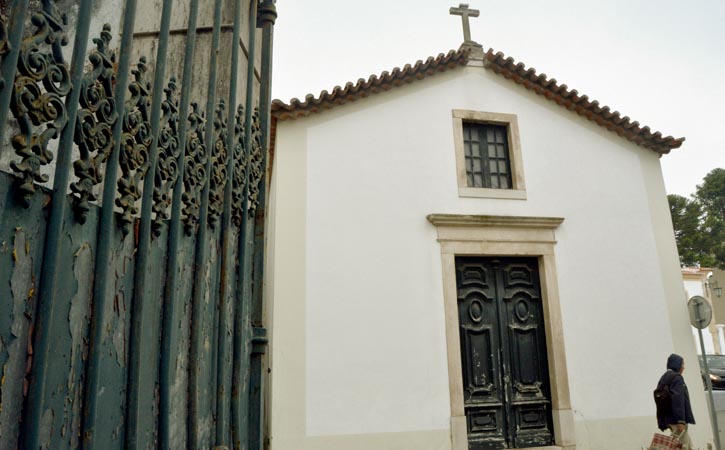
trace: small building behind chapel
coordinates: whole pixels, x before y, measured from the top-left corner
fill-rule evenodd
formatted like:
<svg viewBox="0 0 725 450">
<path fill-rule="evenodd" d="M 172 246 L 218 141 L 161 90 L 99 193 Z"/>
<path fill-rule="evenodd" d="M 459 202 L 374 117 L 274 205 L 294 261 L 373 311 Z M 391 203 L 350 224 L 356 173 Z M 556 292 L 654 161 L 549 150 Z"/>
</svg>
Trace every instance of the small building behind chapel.
<svg viewBox="0 0 725 450">
<path fill-rule="evenodd" d="M 712 317 L 709 324 L 703 331 L 703 342 L 706 354 L 711 355 L 722 355 L 725 348 L 725 325 L 722 318 L 722 290 L 719 286 L 714 274 L 717 269 L 701 267 L 682 267 L 681 270 L 685 292 L 684 300 L 688 301 L 694 296 L 702 296 L 709 303 L 712 313 Z M 702 353 L 699 344 L 698 329 L 692 326 L 692 331 L 696 344 L 696 349 L 698 354 Z M 718 318 L 718 311 L 720 314 Z"/>
<path fill-rule="evenodd" d="M 601 450 L 646 448 L 657 428 L 652 392 L 670 353 L 682 354 L 688 365 L 685 374 L 697 423 L 690 431 L 699 449 L 713 440 L 694 347 L 660 163 L 662 156 L 681 146 L 683 139 L 665 136 L 508 57 L 469 40 L 456 50 L 300 100 L 275 102 L 266 277 L 271 333 L 270 440 L 271 450 L 482 450 L 504 448 Z"/>
</svg>

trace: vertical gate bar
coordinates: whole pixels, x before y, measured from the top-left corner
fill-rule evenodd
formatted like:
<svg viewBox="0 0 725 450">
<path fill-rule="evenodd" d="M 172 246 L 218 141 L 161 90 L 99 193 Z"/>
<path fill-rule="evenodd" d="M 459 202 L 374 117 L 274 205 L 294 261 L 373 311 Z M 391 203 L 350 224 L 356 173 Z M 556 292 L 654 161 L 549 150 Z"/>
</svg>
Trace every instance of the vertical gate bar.
<svg viewBox="0 0 725 450">
<path fill-rule="evenodd" d="M 245 448 L 248 437 L 248 396 L 244 381 L 245 374 L 249 367 L 249 343 L 250 333 L 249 320 L 250 306 L 249 273 L 251 269 L 250 265 L 249 250 L 247 243 L 249 239 L 248 212 L 248 199 L 250 175 L 249 167 L 247 167 L 243 191 L 242 212 L 242 222 L 240 226 L 240 230 L 238 258 L 240 257 L 237 294 L 240 298 L 235 309 L 233 364 L 232 412 L 232 431 L 233 449 L 238 450 Z M 249 161 L 249 155 L 251 154 L 252 122 L 254 87 L 255 44 L 258 0 L 252 0 L 250 3 L 249 20 L 248 56 L 245 106 L 244 137 L 245 161 Z"/>
<path fill-rule="evenodd" d="M 249 436 L 248 431 L 249 396 L 248 386 L 245 380 L 249 370 L 249 347 L 251 338 L 250 321 L 250 292 L 249 285 L 250 277 L 246 275 L 251 269 L 251 262 L 249 257 L 250 249 L 248 236 L 252 233 L 253 222 L 247 220 L 247 190 L 245 185 L 242 226 L 240 227 L 239 252 L 238 286 L 237 290 L 239 297 L 238 306 L 235 310 L 233 370 L 232 405 L 232 430 L 233 450 L 246 450 Z"/>
<path fill-rule="evenodd" d="M 231 45 L 232 45 L 232 55 L 230 71 L 229 102 L 227 122 L 230 128 L 227 137 L 227 179 L 224 192 L 224 205 L 222 223 L 222 255 L 220 285 L 219 312 L 219 320 L 217 328 L 217 340 L 218 344 L 217 361 L 217 399 L 216 446 L 225 447 L 229 445 L 229 399 L 230 387 L 227 382 L 226 374 L 228 369 L 227 358 L 228 345 L 226 304 L 228 297 L 227 287 L 229 274 L 227 273 L 228 263 L 232 253 L 231 231 L 232 199 L 232 194 L 234 171 L 234 157 L 235 135 L 233 126 L 235 119 L 237 88 L 237 70 L 239 63 L 239 49 L 241 0 L 234 0 L 234 18 Z"/>
<path fill-rule="evenodd" d="M 274 0 L 264 0 L 260 7 L 259 17 L 263 30 L 261 81 L 260 92 L 260 127 L 263 150 L 262 155 L 262 162 L 263 172 L 259 188 L 259 206 L 256 211 L 254 244 L 255 248 L 254 259 L 254 277 L 255 287 L 253 293 L 252 322 L 254 326 L 263 326 L 263 283 L 264 255 L 264 226 L 266 206 L 267 172 L 267 153 L 269 149 L 270 135 L 271 83 L 272 71 L 272 54 L 274 25 L 277 15 Z"/>
<path fill-rule="evenodd" d="M 108 157 L 106 166 L 99 226 L 97 255 L 95 267 L 95 281 L 93 291 L 91 335 L 89 346 L 89 356 L 87 370 L 87 381 L 84 396 L 85 413 L 82 433 L 84 450 L 103 450 L 105 444 L 102 438 L 96 441 L 95 430 L 99 413 L 98 393 L 103 389 L 99 366 L 103 354 L 101 346 L 107 320 L 105 316 L 106 302 L 110 301 L 106 295 L 110 272 L 111 245 L 114 223 L 113 218 L 115 194 L 126 96 L 130 61 L 133 43 L 133 32 L 135 23 L 137 0 L 126 0 L 124 11 L 122 38 L 119 52 L 120 56 L 114 94 L 116 105 L 117 120 L 113 130 L 113 148 Z"/>
<path fill-rule="evenodd" d="M 29 0 L 15 0 L 11 8 L 10 19 L 8 30 L 8 39 L 9 51 L 3 59 L 0 68 L 0 73 L 1 77 L 4 81 L 4 85 L 0 90 L 0 143 L 4 142 L 4 135 L 13 89 L 14 80 L 23 33 Z"/>
<path fill-rule="evenodd" d="M 196 32 L 199 4 L 199 0 L 190 0 L 185 49 L 178 132 L 179 136 L 179 154 L 178 175 L 175 183 L 171 208 L 171 217 L 169 225 L 169 241 L 168 248 L 166 296 L 163 313 L 160 367 L 159 441 L 160 450 L 171 450 L 171 435 L 170 426 L 172 386 L 175 382 L 174 362 L 177 356 L 171 353 L 178 339 L 178 328 L 174 326 L 178 319 L 178 304 L 177 285 L 179 265 L 178 258 L 179 243 L 181 232 L 181 201 L 184 185 L 186 137 L 190 100 L 191 84 L 193 72 L 193 59 L 195 51 Z"/>
<path fill-rule="evenodd" d="M 206 177 L 201 197 L 199 213 L 198 230 L 196 240 L 195 264 L 192 306 L 192 320 L 189 373 L 189 424 L 188 429 L 189 437 L 188 448 L 197 448 L 200 423 L 198 410 L 200 390 L 199 381 L 199 355 L 203 348 L 202 322 L 201 315 L 205 273 L 203 268 L 207 258 L 207 248 L 206 244 L 209 194 L 211 174 L 213 135 L 213 121 L 216 97 L 217 61 L 219 47 L 221 24 L 221 0 L 215 0 L 212 39 L 210 55 L 210 70 L 209 74 L 206 113 L 205 143 L 208 154 L 205 169 Z"/>
<path fill-rule="evenodd" d="M 152 346 L 152 342 L 142 343 L 142 331 L 152 326 L 157 317 L 150 316 L 144 303 L 151 300 L 145 298 L 151 237 L 152 208 L 158 155 L 158 141 L 160 128 L 161 106 L 164 91 L 163 87 L 166 73 L 166 63 L 172 8 L 172 0 L 164 0 L 163 4 L 155 67 L 150 117 L 151 123 L 151 141 L 148 151 L 148 167 L 144 179 L 141 212 L 138 236 L 137 259 L 134 270 L 134 282 L 130 339 L 127 397 L 126 446 L 127 450 L 146 448 L 145 442 L 139 442 L 139 427 L 149 417 L 140 417 L 144 413 L 140 407 L 143 393 L 142 384 L 147 383 L 153 385 L 157 379 L 141 380 L 142 365 L 156 363 L 141 357 L 141 345 Z"/>
<path fill-rule="evenodd" d="M 63 229 L 63 219 L 67 208 L 66 194 L 68 183 L 73 139 L 78 108 L 90 25 L 90 16 L 93 0 L 81 0 L 78 12 L 79 19 L 75 37 L 71 68 L 72 89 L 66 99 L 68 121 L 60 136 L 56 163 L 49 221 L 45 239 L 43 265 L 40 282 L 35 333 L 36 339 L 34 347 L 32 373 L 29 392 L 28 409 L 25 423 L 27 440 L 26 444 L 27 448 L 40 448 L 39 437 L 40 421 L 45 410 L 48 362 L 52 341 L 49 335 L 50 324 L 56 320 L 56 291 L 57 273 L 56 268 L 59 264 L 59 251 Z"/>
<path fill-rule="evenodd" d="M 262 146 L 262 175 L 259 188 L 259 203 L 255 211 L 254 240 L 253 287 L 251 320 L 254 331 L 251 362 L 250 401 L 249 450 L 261 450 L 263 443 L 264 412 L 263 407 L 264 384 L 263 375 L 263 360 L 267 344 L 266 330 L 263 323 L 264 293 L 265 225 L 267 178 L 267 154 L 269 150 L 272 67 L 272 56 L 274 25 L 277 15 L 274 0 L 265 0 L 259 6 L 258 21 L 263 30 L 261 63 L 260 110 L 260 122 Z"/>
<path fill-rule="evenodd" d="M 267 333 L 265 327 L 253 327 L 252 346 L 251 351 L 249 401 L 249 417 L 248 450 L 261 450 L 263 442 L 263 425 L 262 392 L 263 382 L 262 378 L 263 374 L 263 357 L 266 352 L 266 348 L 268 343 Z"/>
</svg>

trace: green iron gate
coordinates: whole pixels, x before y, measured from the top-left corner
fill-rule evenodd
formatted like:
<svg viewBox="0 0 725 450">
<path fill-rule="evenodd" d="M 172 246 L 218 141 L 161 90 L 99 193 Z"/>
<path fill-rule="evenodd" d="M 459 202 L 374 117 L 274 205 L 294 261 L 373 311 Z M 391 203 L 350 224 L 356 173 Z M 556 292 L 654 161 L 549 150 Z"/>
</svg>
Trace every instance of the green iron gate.
<svg viewBox="0 0 725 450">
<path fill-rule="evenodd" d="M 124 1 L 120 45 L 114 42 L 110 24 L 96 30 L 89 50 L 91 15 L 101 0 L 12 0 L 0 3 L 0 159 L 10 162 L 0 176 L 0 449 L 261 449 L 263 445 L 263 369 L 266 344 L 262 298 L 266 164 L 268 144 L 272 38 L 276 12 L 273 0 L 213 0 L 213 15 L 198 27 L 199 0 Z M 155 55 L 134 57 L 134 22 L 157 3 L 162 5 L 160 25 L 154 39 Z M 167 67 L 170 36 L 183 35 L 183 63 Z M 205 104 L 194 102 L 192 79 L 205 71 Z M 201 31 L 210 39 L 204 65 L 193 64 Z M 187 18 L 183 29 L 171 30 L 172 8 L 180 6 Z M 68 34 L 75 36 L 69 65 L 63 58 L 70 48 Z M 237 79 L 245 82 L 246 94 L 237 96 Z M 221 51 L 229 51 L 231 64 L 218 58 Z M 222 23 L 222 9 L 234 20 Z"/>
</svg>

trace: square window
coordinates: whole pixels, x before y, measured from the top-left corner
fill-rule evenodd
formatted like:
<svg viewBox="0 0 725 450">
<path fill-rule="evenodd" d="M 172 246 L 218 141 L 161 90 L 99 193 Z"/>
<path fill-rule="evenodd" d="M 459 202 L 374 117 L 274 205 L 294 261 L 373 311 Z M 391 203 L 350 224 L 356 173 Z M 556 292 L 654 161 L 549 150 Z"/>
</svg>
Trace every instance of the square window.
<svg viewBox="0 0 725 450">
<path fill-rule="evenodd" d="M 517 119 L 516 115 L 462 110 L 453 110 L 454 139 L 458 176 L 458 189 L 460 197 L 474 197 L 516 199 L 526 199 L 526 195 L 521 157 Z"/>
<path fill-rule="evenodd" d="M 468 187 L 481 188 L 498 188 L 507 189 L 511 184 L 509 167 L 510 163 L 507 140 L 505 139 L 507 126 L 501 125 L 464 121 L 462 125 L 464 132 L 464 142 L 467 172 L 467 180 L 472 178 L 478 182 L 468 183 Z M 477 167 L 469 165 L 468 160 L 479 159 L 483 162 Z M 488 148 L 487 152 L 480 151 L 482 146 L 477 144 L 485 140 Z"/>
</svg>

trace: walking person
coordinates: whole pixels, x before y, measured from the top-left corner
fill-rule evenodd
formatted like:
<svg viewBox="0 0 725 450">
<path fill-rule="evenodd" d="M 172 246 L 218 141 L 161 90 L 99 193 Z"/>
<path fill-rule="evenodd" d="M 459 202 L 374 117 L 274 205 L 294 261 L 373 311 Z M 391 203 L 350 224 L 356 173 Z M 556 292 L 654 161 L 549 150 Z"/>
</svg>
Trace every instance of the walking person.
<svg viewBox="0 0 725 450">
<path fill-rule="evenodd" d="M 695 424 L 690 401 L 688 389 L 682 376 L 685 369 L 684 359 L 680 356 L 676 354 L 672 354 L 668 357 L 667 364 L 667 370 L 661 377 L 658 383 L 658 390 L 665 386 L 669 387 L 670 403 L 669 411 L 658 408 L 657 412 L 658 428 L 663 431 L 667 429 L 671 430 L 671 435 L 677 437 L 683 445 L 683 450 L 693 450 L 693 445 L 688 432 L 688 424 Z"/>
</svg>

